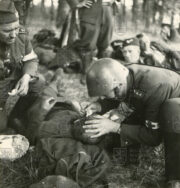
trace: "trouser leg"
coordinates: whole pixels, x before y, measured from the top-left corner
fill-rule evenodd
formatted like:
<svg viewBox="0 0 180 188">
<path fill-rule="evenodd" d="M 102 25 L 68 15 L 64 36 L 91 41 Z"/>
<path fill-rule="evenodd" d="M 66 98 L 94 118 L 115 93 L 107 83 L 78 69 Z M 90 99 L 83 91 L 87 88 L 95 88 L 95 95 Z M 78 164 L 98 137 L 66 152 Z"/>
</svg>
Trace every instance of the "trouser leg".
<svg viewBox="0 0 180 188">
<path fill-rule="evenodd" d="M 137 125 L 140 124 L 138 120 L 135 119 L 136 115 L 135 113 L 130 119 L 129 117 L 127 121 L 122 124 L 120 136 L 121 138 L 121 146 L 120 150 L 114 151 L 116 156 L 118 152 L 120 156 L 119 158 L 121 163 L 126 164 L 132 163 L 134 164 L 139 162 L 138 157 L 139 152 L 140 144 L 142 144 L 150 146 L 156 146 L 160 144 L 161 140 L 161 133 L 159 129 L 155 130 L 153 130 L 142 125 Z M 135 114 L 135 117 L 132 117 L 134 116 Z"/>
<path fill-rule="evenodd" d="M 79 54 L 82 60 L 82 73 L 85 74 L 88 68 L 92 61 L 93 54 L 96 49 L 97 39 L 99 35 L 100 27 L 99 23 L 95 24 L 85 23 L 86 22 L 81 22 L 80 26 L 81 28 L 81 32 L 80 39 L 74 42 L 73 47 Z"/>
<path fill-rule="evenodd" d="M 165 152 L 165 169 L 167 180 L 171 181 L 172 180 L 176 180 L 180 181 L 180 98 L 173 98 L 175 99 L 170 99 L 165 102 L 162 107 L 160 113 L 160 122 L 164 138 Z"/>
<path fill-rule="evenodd" d="M 12 127 L 14 129 L 18 132 L 22 134 L 24 133 L 26 129 L 26 125 L 28 124 L 27 119 L 27 111 L 32 105 L 35 101 L 41 94 L 45 86 L 45 82 L 44 81 L 39 79 L 40 80 L 36 80 L 30 83 L 29 87 L 29 91 L 27 95 L 19 98 L 19 100 L 18 100 L 10 114 L 8 122 L 8 126 Z"/>
<path fill-rule="evenodd" d="M 5 80 L 1 80 L 0 83 L 0 133 L 4 131 L 7 127 L 7 113 L 5 108 L 6 102 L 8 98 L 8 92 L 10 92 L 13 87 L 14 83 L 11 79 L 7 78 Z"/>
<path fill-rule="evenodd" d="M 126 121 L 122 124 L 121 131 L 121 137 L 128 142 L 130 142 L 142 144 L 150 146 L 156 146 L 160 144 L 162 139 L 162 135 L 160 129 L 156 129 L 154 130 L 150 128 L 148 128 L 144 125 L 141 125 L 141 123 L 138 118 L 137 120 L 137 115 L 138 114 L 134 113 L 129 117 L 128 117 Z"/>
<path fill-rule="evenodd" d="M 112 39 L 113 31 L 113 10 L 111 6 L 103 6 L 102 13 L 102 20 L 100 32 L 98 38 L 97 44 L 98 52 L 97 57 L 100 58 L 106 57 L 110 57 L 110 51 L 108 51 L 108 48 Z"/>
<path fill-rule="evenodd" d="M 7 125 L 7 116 L 6 111 L 2 108 L 0 108 L 0 133 L 6 129 Z"/>
</svg>

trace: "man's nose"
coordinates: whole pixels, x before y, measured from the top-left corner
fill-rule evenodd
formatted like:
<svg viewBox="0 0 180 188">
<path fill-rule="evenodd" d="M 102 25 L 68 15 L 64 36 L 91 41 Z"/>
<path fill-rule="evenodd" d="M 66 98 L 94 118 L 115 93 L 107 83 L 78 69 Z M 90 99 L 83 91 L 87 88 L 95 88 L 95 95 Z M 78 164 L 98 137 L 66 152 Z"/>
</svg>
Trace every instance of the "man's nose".
<svg viewBox="0 0 180 188">
<path fill-rule="evenodd" d="M 11 38 L 15 38 L 16 36 L 16 31 L 14 30 L 10 32 L 10 36 Z"/>
</svg>

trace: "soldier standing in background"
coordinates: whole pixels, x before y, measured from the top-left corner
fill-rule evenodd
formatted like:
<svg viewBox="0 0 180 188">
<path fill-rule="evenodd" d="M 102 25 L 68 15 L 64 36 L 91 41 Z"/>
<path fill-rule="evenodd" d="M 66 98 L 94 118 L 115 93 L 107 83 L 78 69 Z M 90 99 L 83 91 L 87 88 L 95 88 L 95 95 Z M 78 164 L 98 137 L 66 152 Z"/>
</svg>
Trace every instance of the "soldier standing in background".
<svg viewBox="0 0 180 188">
<path fill-rule="evenodd" d="M 80 55 L 82 59 L 82 71 L 85 76 L 86 72 L 86 71 L 92 61 L 93 53 L 96 49 L 98 50 L 97 57 L 101 58 L 106 56 L 106 50 L 111 42 L 113 30 L 113 13 L 112 4 L 115 2 L 112 0 L 85 0 L 81 1 L 77 0 L 67 0 L 68 3 L 72 9 L 78 9 L 78 18 L 77 23 L 79 19 L 79 40 L 75 41 L 74 46 L 74 47 L 78 52 Z M 83 78 L 82 81 L 83 83 Z"/>
</svg>

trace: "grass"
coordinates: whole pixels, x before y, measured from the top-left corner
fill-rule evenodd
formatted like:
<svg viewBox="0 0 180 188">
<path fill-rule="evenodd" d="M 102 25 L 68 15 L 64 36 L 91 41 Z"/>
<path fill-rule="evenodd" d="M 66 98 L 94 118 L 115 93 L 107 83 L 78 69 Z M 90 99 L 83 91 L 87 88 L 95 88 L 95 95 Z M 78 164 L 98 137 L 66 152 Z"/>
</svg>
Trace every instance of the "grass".
<svg viewBox="0 0 180 188">
<path fill-rule="evenodd" d="M 110 188 L 158 188 L 162 186 L 164 169 L 162 150 L 162 145 L 161 148 L 158 152 L 152 148 L 145 147 L 141 148 L 140 157 L 140 161 L 139 165 L 133 165 L 125 166 L 112 160 L 111 168 L 108 171 L 108 182 Z M 0 184 L 0 188 L 26 188 L 33 183 L 39 181 L 38 168 L 38 163 L 39 159 L 37 154 L 33 151 L 29 151 L 26 155 L 20 159 L 19 159 L 14 162 L 4 161 L 0 161 L 0 175 L 1 179 Z M 97 188 L 99 186 L 98 183 L 91 188 Z"/>
</svg>

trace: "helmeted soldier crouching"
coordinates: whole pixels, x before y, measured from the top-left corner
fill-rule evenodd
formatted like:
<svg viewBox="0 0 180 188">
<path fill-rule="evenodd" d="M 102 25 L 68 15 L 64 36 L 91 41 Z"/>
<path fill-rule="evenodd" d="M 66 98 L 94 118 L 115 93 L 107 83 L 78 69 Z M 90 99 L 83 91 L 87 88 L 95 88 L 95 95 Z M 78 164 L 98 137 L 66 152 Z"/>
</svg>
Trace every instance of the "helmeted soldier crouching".
<svg viewBox="0 0 180 188">
<path fill-rule="evenodd" d="M 5 106 L 7 99 L 9 95 L 16 95 L 23 96 L 18 103 L 23 105 L 22 101 L 24 101 L 29 98 L 31 100 L 30 94 L 34 94 L 32 96 L 36 96 L 44 84 L 42 81 L 38 80 L 37 69 L 38 71 L 38 62 L 36 54 L 34 53 L 30 42 L 24 29 L 19 27 L 19 18 L 13 2 L 6 0 L 2 0 L 0 3 L 0 132 L 6 129 L 7 123 L 7 115 L 5 111 Z M 29 102 L 24 106 L 22 106 L 22 113 L 26 105 L 29 106 Z"/>
<path fill-rule="evenodd" d="M 115 122 L 100 115 L 94 116 L 94 119 L 86 121 L 84 127 L 86 131 L 93 134 L 92 138 L 98 137 L 111 132 L 119 133 L 122 138 L 128 143 L 134 143 L 145 144 L 151 146 L 155 146 L 159 145 L 163 136 L 165 147 L 166 176 L 169 183 L 168 187 L 180 187 L 180 155 L 179 151 L 180 141 L 180 117 L 179 113 L 180 109 L 180 76 L 176 72 L 166 69 L 144 65 L 134 64 L 127 65 L 126 67 L 117 61 L 109 58 L 105 58 L 98 61 L 91 66 L 87 73 L 87 85 L 89 96 L 102 96 L 106 99 L 101 99 L 87 107 L 87 111 L 103 113 L 119 106 L 119 102 L 126 102 L 130 108 L 135 111 L 126 119 L 120 123 Z"/>
</svg>

